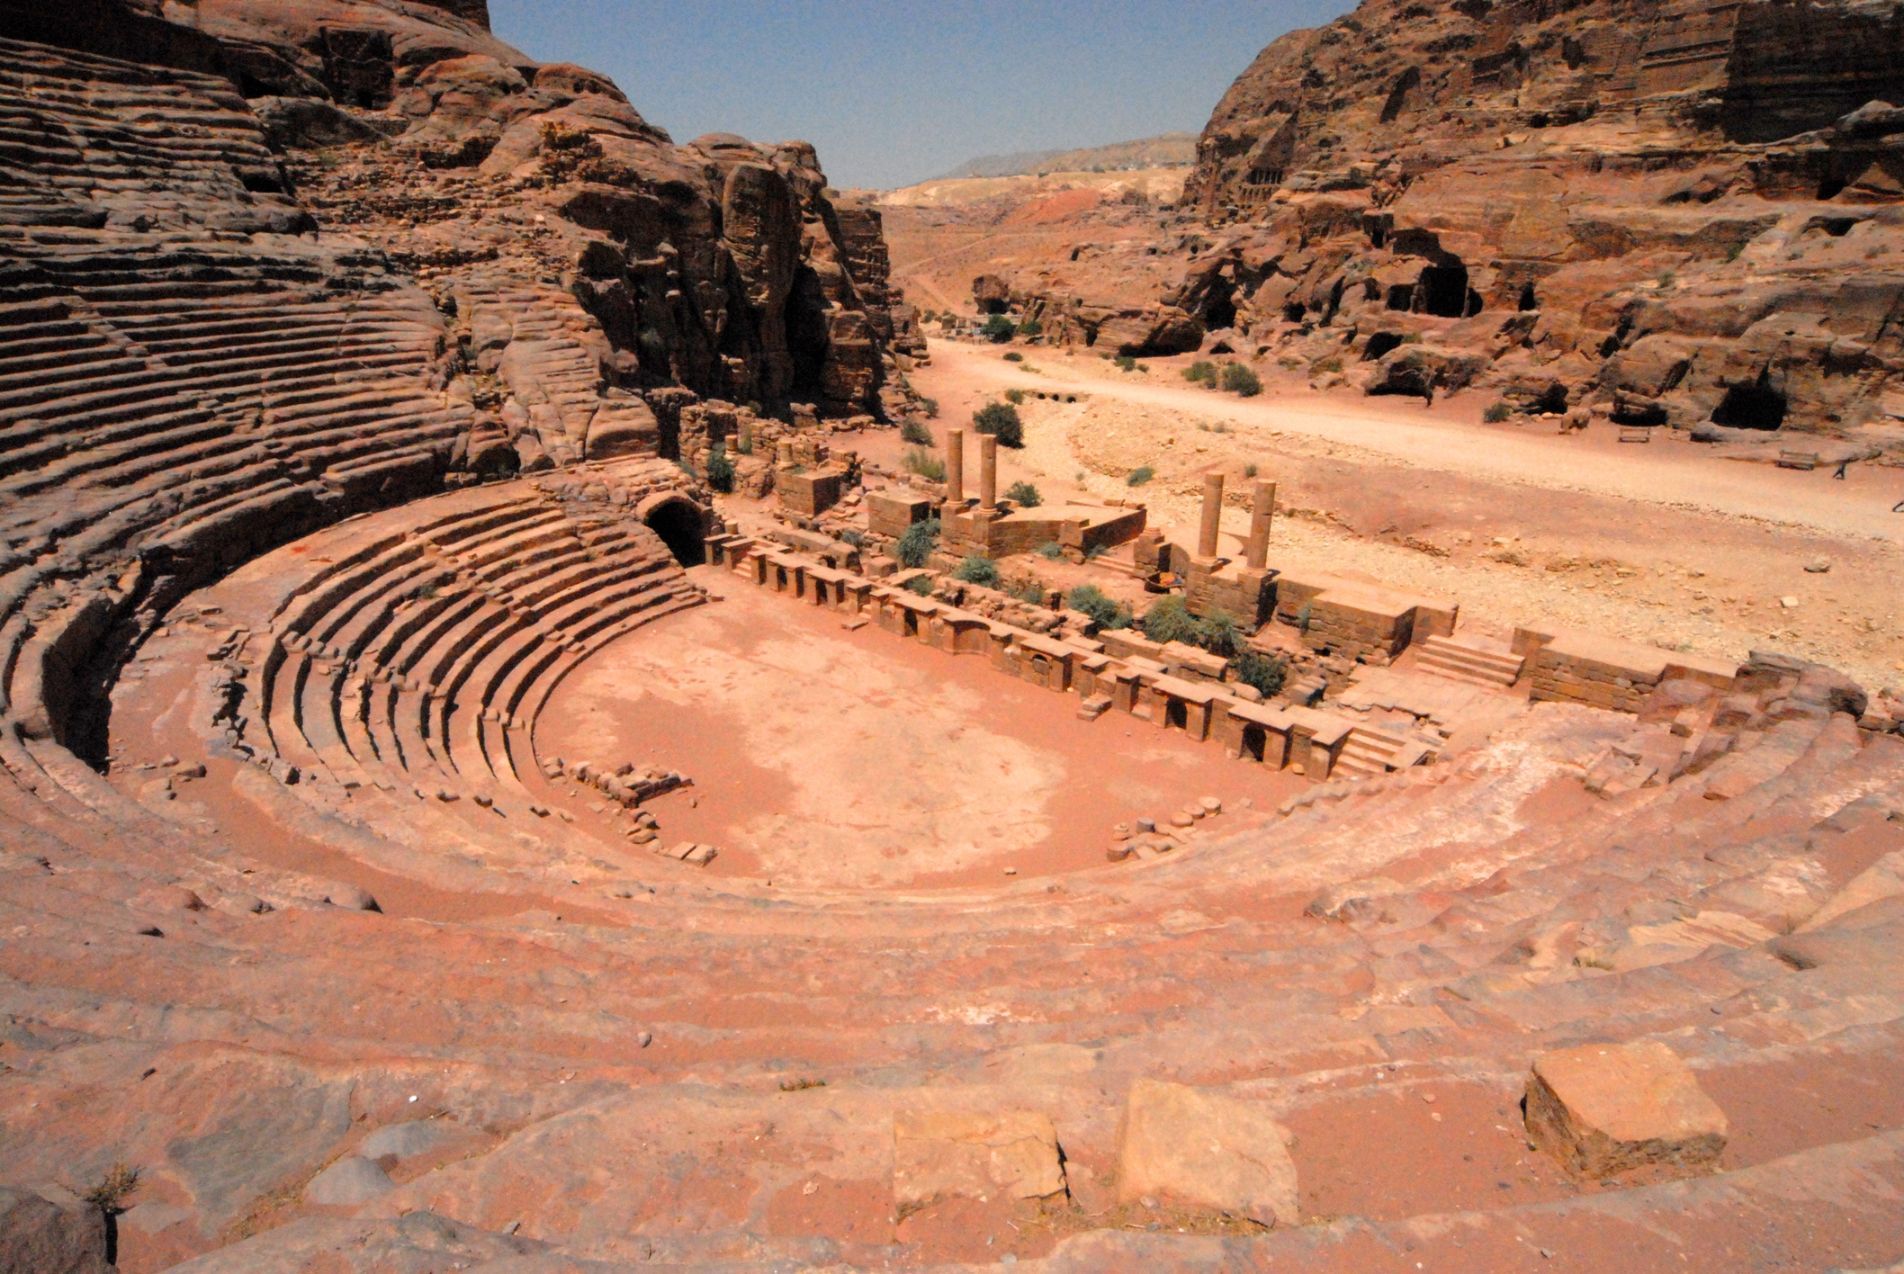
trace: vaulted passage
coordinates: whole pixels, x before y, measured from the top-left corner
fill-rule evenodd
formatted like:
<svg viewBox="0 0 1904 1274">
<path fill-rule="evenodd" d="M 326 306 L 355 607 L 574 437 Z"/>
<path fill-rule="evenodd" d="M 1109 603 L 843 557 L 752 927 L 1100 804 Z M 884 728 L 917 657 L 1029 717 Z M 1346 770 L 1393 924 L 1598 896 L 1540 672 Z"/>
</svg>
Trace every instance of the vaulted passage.
<svg viewBox="0 0 1904 1274">
<path fill-rule="evenodd" d="M 667 500 L 644 515 L 644 523 L 659 536 L 677 561 L 685 567 L 704 564 L 706 551 L 704 519 L 700 508 L 683 497 Z"/>
</svg>

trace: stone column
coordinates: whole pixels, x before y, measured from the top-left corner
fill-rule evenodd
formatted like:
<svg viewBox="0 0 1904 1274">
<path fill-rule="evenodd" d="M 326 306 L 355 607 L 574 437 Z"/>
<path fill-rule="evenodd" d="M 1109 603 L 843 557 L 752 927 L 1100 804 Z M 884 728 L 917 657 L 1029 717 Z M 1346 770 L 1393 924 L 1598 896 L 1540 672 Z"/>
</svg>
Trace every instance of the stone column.
<svg viewBox="0 0 1904 1274">
<path fill-rule="evenodd" d="M 1197 551 L 1199 557 L 1207 559 L 1218 557 L 1220 522 L 1225 478 L 1221 472 L 1210 472 L 1205 475 L 1204 482 L 1201 525 Z"/>
<path fill-rule="evenodd" d="M 980 493 L 981 507 L 988 511 L 996 508 L 997 457 L 998 442 L 994 435 L 982 434 L 980 438 L 981 458 Z"/>
<path fill-rule="evenodd" d="M 740 415 L 738 426 L 738 449 L 744 453 L 751 453 L 753 446 L 753 440 L 754 418 L 750 412 Z"/>
<path fill-rule="evenodd" d="M 963 429 L 948 429 L 946 436 L 945 448 L 946 470 L 946 501 L 953 506 L 961 506 L 964 500 L 963 471 Z"/>
<path fill-rule="evenodd" d="M 786 439 L 778 442 L 776 447 L 777 465 L 781 468 L 791 468 L 794 464 L 794 444 Z"/>
<path fill-rule="evenodd" d="M 1258 479 L 1253 488 L 1250 532 L 1246 550 L 1246 561 L 1249 569 L 1260 570 L 1265 569 L 1276 503 L 1277 483 Z"/>
</svg>

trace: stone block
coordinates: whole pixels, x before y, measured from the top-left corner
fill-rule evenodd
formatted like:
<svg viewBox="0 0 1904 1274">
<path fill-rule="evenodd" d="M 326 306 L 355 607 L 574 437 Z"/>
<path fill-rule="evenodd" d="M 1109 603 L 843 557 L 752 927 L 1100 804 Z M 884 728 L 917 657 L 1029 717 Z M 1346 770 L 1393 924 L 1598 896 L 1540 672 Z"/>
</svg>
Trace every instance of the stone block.
<svg viewBox="0 0 1904 1274">
<path fill-rule="evenodd" d="M 1150 1197 L 1251 1220 L 1265 1226 L 1294 1225 L 1299 1218 L 1296 1168 L 1287 1150 L 1287 1133 L 1262 1105 L 1208 1090 L 1146 1078 L 1132 1084 L 1120 1134 L 1117 1198 L 1126 1203 Z"/>
<path fill-rule="evenodd" d="M 903 1111 L 894 1115 L 894 1200 L 900 1218 L 952 1196 L 979 1199 L 1050 1199 L 1068 1192 L 1054 1128 L 1048 1116 L 1039 1112 L 1009 1110 L 984 1113 L 940 1111 Z"/>
<path fill-rule="evenodd" d="M 1528 1139 L 1575 1173 L 1603 1179 L 1642 1167 L 1658 1166 L 1679 1177 L 1712 1171 L 1727 1141 L 1728 1127 L 1724 1114 L 1699 1085 L 1689 1068 L 1668 1046 L 1655 1040 L 1626 1044 L 1594 1044 L 1543 1054 L 1536 1059 L 1526 1087 L 1525 1118 Z"/>
</svg>

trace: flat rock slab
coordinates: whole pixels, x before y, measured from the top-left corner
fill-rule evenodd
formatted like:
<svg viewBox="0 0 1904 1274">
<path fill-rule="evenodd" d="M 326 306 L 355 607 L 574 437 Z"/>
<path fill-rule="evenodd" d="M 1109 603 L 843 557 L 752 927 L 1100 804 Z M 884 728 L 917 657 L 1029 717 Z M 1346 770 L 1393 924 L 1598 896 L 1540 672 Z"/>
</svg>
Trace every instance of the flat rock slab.
<svg viewBox="0 0 1904 1274">
<path fill-rule="evenodd" d="M 357 1206 L 387 1193 L 395 1184 L 379 1165 L 365 1158 L 353 1156 L 341 1159 L 313 1178 L 304 1191 L 305 1200 L 311 1204 L 334 1206 Z"/>
<path fill-rule="evenodd" d="M 1660 1166 L 1676 1176 L 1696 1175 L 1714 1169 L 1729 1134 L 1726 1116 L 1698 1084 L 1690 1069 L 1667 1045 L 1653 1040 L 1628 1044 L 1592 1044 L 1545 1054 L 1536 1058 L 1526 1089 L 1525 1121 L 1529 1140 L 1578 1174 L 1600 1179 L 1647 1166 Z"/>
<path fill-rule="evenodd" d="M 917 1111 L 897 1113 L 894 1118 L 894 1200 L 902 1217 L 948 1197 L 1032 1199 L 1054 1198 L 1067 1190 L 1054 1127 L 1048 1115 L 1024 1110 L 981 1114 Z"/>
<path fill-rule="evenodd" d="M 32 1271 L 36 1274 L 109 1274 L 115 1267 L 106 1261 L 107 1241 L 104 1216 L 99 1210 L 57 1188 L 44 1191 L 0 1186 L 0 1271 Z"/>
<path fill-rule="evenodd" d="M 1118 1196 L 1123 1203 L 1152 1197 L 1244 1218 L 1265 1226 L 1294 1225 L 1300 1220 L 1296 1170 L 1287 1148 L 1288 1133 L 1262 1105 L 1205 1089 L 1154 1080 L 1139 1080 L 1132 1084 L 1120 1136 Z"/>
</svg>

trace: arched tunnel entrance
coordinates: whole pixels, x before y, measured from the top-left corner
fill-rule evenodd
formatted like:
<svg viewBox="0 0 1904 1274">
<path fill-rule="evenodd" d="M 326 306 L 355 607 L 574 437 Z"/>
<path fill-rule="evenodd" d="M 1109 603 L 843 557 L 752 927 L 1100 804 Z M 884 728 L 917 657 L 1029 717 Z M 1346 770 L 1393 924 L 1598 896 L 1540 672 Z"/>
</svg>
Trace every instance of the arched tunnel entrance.
<svg viewBox="0 0 1904 1274">
<path fill-rule="evenodd" d="M 643 506 L 640 515 L 644 523 L 659 536 L 677 561 L 684 567 L 698 566 L 706 561 L 705 528 L 705 511 L 682 495 L 660 497 L 658 502 Z"/>
</svg>

